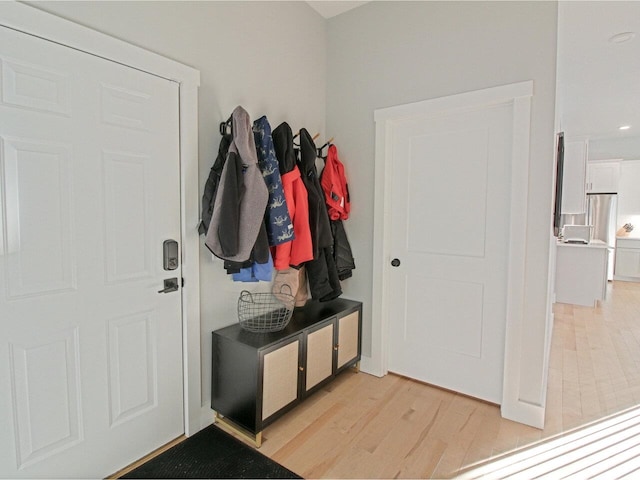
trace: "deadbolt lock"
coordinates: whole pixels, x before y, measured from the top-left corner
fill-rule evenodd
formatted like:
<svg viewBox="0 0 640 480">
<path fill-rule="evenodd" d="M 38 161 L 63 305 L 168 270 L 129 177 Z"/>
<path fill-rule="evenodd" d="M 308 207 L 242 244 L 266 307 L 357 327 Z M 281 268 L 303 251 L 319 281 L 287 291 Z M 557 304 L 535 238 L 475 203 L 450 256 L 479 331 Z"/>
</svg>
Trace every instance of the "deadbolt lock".
<svg viewBox="0 0 640 480">
<path fill-rule="evenodd" d="M 163 267 L 165 271 L 169 271 L 177 269 L 179 265 L 179 255 L 178 242 L 172 239 L 168 239 L 163 242 Z"/>
</svg>

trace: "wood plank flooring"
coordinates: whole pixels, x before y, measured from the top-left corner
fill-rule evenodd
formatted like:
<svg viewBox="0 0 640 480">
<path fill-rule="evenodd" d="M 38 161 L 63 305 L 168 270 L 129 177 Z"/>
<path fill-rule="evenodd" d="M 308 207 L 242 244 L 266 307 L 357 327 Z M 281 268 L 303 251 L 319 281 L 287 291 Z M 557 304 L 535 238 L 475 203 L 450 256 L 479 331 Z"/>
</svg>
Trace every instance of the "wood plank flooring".
<svg viewBox="0 0 640 480">
<path fill-rule="evenodd" d="M 640 283 L 614 282 L 608 286 L 608 299 L 595 309 L 559 304 L 555 305 L 555 323 L 551 350 L 546 427 L 541 430 L 502 419 L 496 406 L 394 375 L 378 378 L 362 373 L 347 372 L 265 430 L 261 452 L 306 478 L 449 478 L 473 464 L 625 409 L 640 403 Z"/>
</svg>

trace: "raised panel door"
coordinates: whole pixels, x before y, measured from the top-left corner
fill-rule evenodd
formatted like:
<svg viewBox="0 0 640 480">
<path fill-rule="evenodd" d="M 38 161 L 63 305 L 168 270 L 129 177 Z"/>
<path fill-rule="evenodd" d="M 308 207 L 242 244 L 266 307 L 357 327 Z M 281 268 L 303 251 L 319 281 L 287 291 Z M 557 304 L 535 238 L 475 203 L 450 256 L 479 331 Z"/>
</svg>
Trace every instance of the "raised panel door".
<svg viewBox="0 0 640 480">
<path fill-rule="evenodd" d="M 393 157 L 390 242 L 391 258 L 398 257 L 402 263 L 389 271 L 389 371 L 496 403 L 502 402 L 506 319 L 511 185 L 514 137 L 513 130 L 514 107 L 512 101 L 501 104 L 470 105 L 466 108 L 439 111 L 434 115 L 395 121 L 392 136 Z"/>
<path fill-rule="evenodd" d="M 163 284 L 162 243 L 165 238 L 180 238 L 179 132 L 177 83 L 0 26 L 0 328 L 0 390 L 0 477 L 104 477 L 183 433 L 182 330 L 180 292 L 157 294 Z"/>
</svg>

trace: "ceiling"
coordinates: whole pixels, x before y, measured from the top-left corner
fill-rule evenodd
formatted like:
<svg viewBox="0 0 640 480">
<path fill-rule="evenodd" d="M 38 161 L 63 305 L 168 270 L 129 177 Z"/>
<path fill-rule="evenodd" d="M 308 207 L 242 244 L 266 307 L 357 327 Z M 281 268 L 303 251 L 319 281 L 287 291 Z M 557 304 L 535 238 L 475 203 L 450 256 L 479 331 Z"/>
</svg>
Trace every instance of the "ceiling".
<svg viewBox="0 0 640 480">
<path fill-rule="evenodd" d="M 360 6 L 369 2 L 365 1 L 326 1 L 320 0 L 318 1 L 307 1 L 307 3 L 325 18 L 330 18 Z"/>
<path fill-rule="evenodd" d="M 558 104 L 561 126 L 567 136 L 589 137 L 590 141 L 590 158 L 631 158 L 640 159 L 640 2 L 636 1 L 569 1 L 560 3 L 559 11 L 558 60 Z M 624 32 L 636 32 L 636 37 L 626 43 L 616 43 L 609 41 L 612 36 Z M 623 131 L 618 130 L 621 125 L 631 125 L 630 129 Z"/>
</svg>

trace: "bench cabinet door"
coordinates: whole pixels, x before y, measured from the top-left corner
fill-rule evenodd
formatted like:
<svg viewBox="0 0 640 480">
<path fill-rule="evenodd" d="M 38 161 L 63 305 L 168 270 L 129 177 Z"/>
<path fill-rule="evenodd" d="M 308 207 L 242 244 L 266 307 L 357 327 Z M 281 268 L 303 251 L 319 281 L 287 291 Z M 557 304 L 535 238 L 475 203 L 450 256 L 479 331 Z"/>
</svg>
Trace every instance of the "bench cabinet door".
<svg viewBox="0 0 640 480">
<path fill-rule="evenodd" d="M 352 362 L 359 357 L 360 351 L 360 343 L 359 339 L 360 335 L 360 311 L 355 311 L 338 319 L 338 331 L 337 352 L 337 365 L 336 369 L 339 370 Z"/>
<path fill-rule="evenodd" d="M 300 349 L 301 341 L 299 336 L 292 341 L 283 345 L 279 345 L 273 349 L 262 354 L 262 413 L 261 417 L 263 421 L 282 409 L 298 400 L 298 383 L 300 359 Z"/>
<path fill-rule="evenodd" d="M 310 391 L 314 387 L 333 375 L 334 339 L 334 320 L 312 331 L 307 334 L 306 348 L 305 393 Z"/>
</svg>

